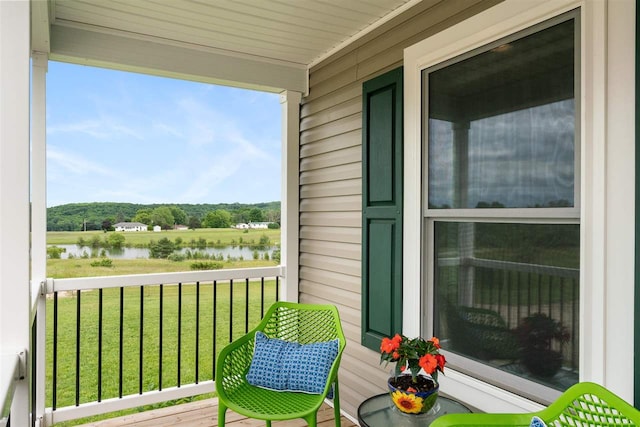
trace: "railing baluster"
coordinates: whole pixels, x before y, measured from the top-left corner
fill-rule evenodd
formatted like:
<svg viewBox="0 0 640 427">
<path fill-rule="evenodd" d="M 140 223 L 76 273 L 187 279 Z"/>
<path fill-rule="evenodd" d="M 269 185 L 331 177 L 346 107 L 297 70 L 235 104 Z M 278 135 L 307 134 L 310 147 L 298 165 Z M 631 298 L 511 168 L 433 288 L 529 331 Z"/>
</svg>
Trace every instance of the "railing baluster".
<svg viewBox="0 0 640 427">
<path fill-rule="evenodd" d="M 140 307 L 139 311 L 140 315 L 139 324 L 139 384 L 139 394 L 143 394 L 143 377 L 144 365 L 143 361 L 144 349 L 144 286 L 140 286 Z"/>
<path fill-rule="evenodd" d="M 177 386 L 180 387 L 181 385 L 181 347 L 182 325 L 182 283 L 178 283 L 178 326 L 177 349 Z"/>
<path fill-rule="evenodd" d="M 103 363 L 102 359 L 103 337 L 103 290 L 102 287 L 99 291 L 98 323 L 98 379 L 97 383 L 98 389 L 98 402 L 102 402 L 102 369 Z"/>
<path fill-rule="evenodd" d="M 124 325 L 124 287 L 120 287 L 120 302 L 119 325 L 119 377 L 118 394 L 121 399 L 123 395 L 123 365 L 124 333 L 123 327 Z"/>
<path fill-rule="evenodd" d="M 58 344 L 57 346 L 58 340 L 58 292 L 54 292 L 53 322 L 53 350 L 52 389 L 52 409 L 55 410 L 57 409 L 57 380 L 58 350 L 57 352 Z"/>
<path fill-rule="evenodd" d="M 158 385 L 160 392 L 162 389 L 162 364 L 163 342 L 163 286 L 164 285 L 160 284 L 159 293 L 159 316 L 160 314 L 159 323 L 159 356 L 158 379 Z"/>
<path fill-rule="evenodd" d="M 198 384 L 199 382 L 199 329 L 200 307 L 200 283 L 198 280 L 196 283 L 196 302 L 195 335 L 195 383 Z"/>
<path fill-rule="evenodd" d="M 213 349 L 212 372 L 212 376 L 215 381 L 216 364 L 217 348 L 217 336 L 216 332 L 217 320 L 217 282 L 215 279 L 213 282 L 213 312 L 212 333 Z"/>
<path fill-rule="evenodd" d="M 246 278 L 245 281 L 245 334 L 248 333 L 249 327 L 249 278 Z"/>
<path fill-rule="evenodd" d="M 261 320 L 264 316 L 264 311 L 265 297 L 264 293 L 265 289 L 265 279 L 263 276 L 261 279 L 261 311 L 260 318 Z"/>
<path fill-rule="evenodd" d="M 229 302 L 229 342 L 233 342 L 233 279 L 230 279 L 229 286 L 229 297 L 230 295 Z"/>
<path fill-rule="evenodd" d="M 279 276 L 276 276 L 276 290 L 275 288 L 276 294 L 275 292 L 276 297 L 276 301 L 279 301 Z"/>
<path fill-rule="evenodd" d="M 77 296 L 76 301 L 76 358 L 75 399 L 75 405 L 79 407 L 80 399 L 80 366 L 81 326 L 81 290 L 76 291 Z"/>
</svg>

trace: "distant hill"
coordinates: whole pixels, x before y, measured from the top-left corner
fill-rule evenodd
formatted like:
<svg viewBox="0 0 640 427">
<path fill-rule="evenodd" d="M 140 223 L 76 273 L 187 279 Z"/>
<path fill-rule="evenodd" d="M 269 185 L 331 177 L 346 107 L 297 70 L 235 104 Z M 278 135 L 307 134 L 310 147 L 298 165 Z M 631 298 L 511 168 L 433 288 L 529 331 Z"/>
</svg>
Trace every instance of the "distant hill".
<svg viewBox="0 0 640 427">
<path fill-rule="evenodd" d="M 208 212 L 216 210 L 228 210 L 235 219 L 242 219 L 244 213 L 256 208 L 262 210 L 265 214 L 269 211 L 276 211 L 279 219 L 280 201 L 249 204 L 234 203 L 206 204 L 142 204 L 111 202 L 74 203 L 47 208 L 47 231 L 79 231 L 84 229 L 86 224 L 86 230 L 98 230 L 102 228 L 103 221 L 108 220 L 114 223 L 131 220 L 140 209 L 154 209 L 161 206 L 174 206 L 183 210 L 187 216 L 202 219 Z"/>
</svg>

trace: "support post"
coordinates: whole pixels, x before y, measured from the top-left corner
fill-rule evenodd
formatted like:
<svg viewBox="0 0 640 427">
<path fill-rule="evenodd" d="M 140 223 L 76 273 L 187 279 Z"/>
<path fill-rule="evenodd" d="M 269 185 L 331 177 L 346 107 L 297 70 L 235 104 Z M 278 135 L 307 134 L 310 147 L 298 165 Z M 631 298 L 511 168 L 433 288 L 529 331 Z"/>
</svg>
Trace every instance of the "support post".
<svg viewBox="0 0 640 427">
<path fill-rule="evenodd" d="M 43 419 L 45 411 L 46 327 L 46 217 L 46 76 L 48 66 L 48 54 L 39 52 L 32 54 L 32 87 L 31 160 L 32 167 L 31 176 L 31 255 L 32 259 L 31 284 L 31 301 L 32 317 L 29 321 L 34 322 L 33 316 L 37 314 L 35 334 L 32 340 L 35 344 L 35 352 L 32 348 L 31 374 L 33 391 L 33 403 L 36 425 L 43 425 Z"/>
<path fill-rule="evenodd" d="M 23 1 L 9 2 L 2 1 L 0 5 L 0 89 L 0 353 L 17 353 L 29 348 L 30 328 L 29 244 L 29 112 L 30 36 L 30 2 Z M 29 426 L 29 377 L 27 372 L 16 384 L 11 411 L 11 425 Z"/>
<path fill-rule="evenodd" d="M 280 94 L 282 117 L 282 155 L 281 159 L 282 169 L 281 216 L 281 264 L 284 268 L 283 292 L 281 293 L 283 301 L 298 302 L 299 298 L 298 290 L 299 272 L 299 177 L 300 107 L 301 96 L 300 92 L 285 91 Z"/>
</svg>

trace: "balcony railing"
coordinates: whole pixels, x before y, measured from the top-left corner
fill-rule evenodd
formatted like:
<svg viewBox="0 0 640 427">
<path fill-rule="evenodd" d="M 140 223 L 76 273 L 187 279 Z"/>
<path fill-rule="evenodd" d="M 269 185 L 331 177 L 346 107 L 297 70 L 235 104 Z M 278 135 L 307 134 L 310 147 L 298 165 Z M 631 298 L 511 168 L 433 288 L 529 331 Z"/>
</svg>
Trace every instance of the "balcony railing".
<svg viewBox="0 0 640 427">
<path fill-rule="evenodd" d="M 279 279 L 282 275 L 282 267 L 277 267 L 244 269 L 49 280 L 45 297 L 46 316 L 38 311 L 37 322 L 46 322 L 39 330 L 46 330 L 46 336 L 38 336 L 37 351 L 46 351 L 47 359 L 46 375 L 37 374 L 46 387 L 45 425 L 54 423 L 214 392 L 216 355 L 223 346 L 250 330 L 262 317 L 266 308 L 279 298 Z"/>
</svg>

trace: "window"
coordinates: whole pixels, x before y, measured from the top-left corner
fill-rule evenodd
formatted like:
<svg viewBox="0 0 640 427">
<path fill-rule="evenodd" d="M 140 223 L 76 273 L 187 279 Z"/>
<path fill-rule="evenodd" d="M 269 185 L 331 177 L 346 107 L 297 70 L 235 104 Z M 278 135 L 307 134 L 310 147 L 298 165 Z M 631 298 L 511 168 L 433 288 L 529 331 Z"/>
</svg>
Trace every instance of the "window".
<svg viewBox="0 0 640 427">
<path fill-rule="evenodd" d="M 422 71 L 423 98 L 424 190 L 425 255 L 427 294 L 433 309 L 432 328 L 448 351 L 450 365 L 484 380 L 522 391 L 522 384 L 531 384 L 531 397 L 545 400 L 544 389 L 562 390 L 578 381 L 580 217 L 579 124 L 579 21 L 573 12 Z"/>
</svg>

